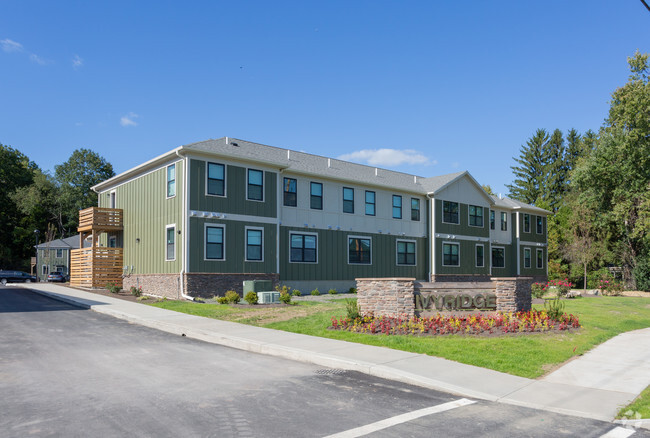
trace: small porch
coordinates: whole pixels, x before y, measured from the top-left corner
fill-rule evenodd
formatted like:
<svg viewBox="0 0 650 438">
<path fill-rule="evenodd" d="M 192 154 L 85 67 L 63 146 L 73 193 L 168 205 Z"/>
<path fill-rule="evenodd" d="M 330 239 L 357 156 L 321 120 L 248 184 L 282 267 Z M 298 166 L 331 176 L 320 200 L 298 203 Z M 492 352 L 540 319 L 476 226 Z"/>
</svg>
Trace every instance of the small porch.
<svg viewBox="0 0 650 438">
<path fill-rule="evenodd" d="M 101 241 L 103 234 L 123 231 L 123 210 L 119 209 L 92 207 L 79 212 L 80 249 L 71 250 L 70 285 L 88 288 L 103 288 L 108 283 L 114 283 L 122 288 L 123 256 L 123 248 L 109 247 Z M 90 237 L 91 246 L 84 248 L 82 242 Z"/>
</svg>

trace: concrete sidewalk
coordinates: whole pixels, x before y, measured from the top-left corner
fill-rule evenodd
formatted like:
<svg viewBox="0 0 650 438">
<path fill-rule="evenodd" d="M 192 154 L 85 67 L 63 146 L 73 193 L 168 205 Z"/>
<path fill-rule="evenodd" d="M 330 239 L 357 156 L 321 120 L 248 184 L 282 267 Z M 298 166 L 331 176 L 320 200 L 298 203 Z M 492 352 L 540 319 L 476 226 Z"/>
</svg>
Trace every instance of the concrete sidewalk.
<svg viewBox="0 0 650 438">
<path fill-rule="evenodd" d="M 474 398 L 495 401 L 599 420 L 612 421 L 620 408 L 630 403 L 650 382 L 650 328 L 619 335 L 540 380 L 532 380 L 435 357 L 389 349 L 268 329 L 189 315 L 47 283 L 23 285 L 23 287 L 68 303 L 159 330 L 230 347 L 340 369 L 353 370 L 380 377 Z"/>
</svg>

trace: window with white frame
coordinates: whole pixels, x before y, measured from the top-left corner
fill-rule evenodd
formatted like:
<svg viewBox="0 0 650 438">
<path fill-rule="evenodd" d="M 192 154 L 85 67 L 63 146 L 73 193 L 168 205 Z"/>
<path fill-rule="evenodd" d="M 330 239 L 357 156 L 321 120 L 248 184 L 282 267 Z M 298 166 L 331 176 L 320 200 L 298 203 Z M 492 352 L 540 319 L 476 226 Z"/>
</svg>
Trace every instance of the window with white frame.
<svg viewBox="0 0 650 438">
<path fill-rule="evenodd" d="M 442 247 L 443 255 L 443 266 L 459 266 L 460 264 L 459 254 L 460 250 L 460 245 L 457 243 L 443 243 Z"/>
<path fill-rule="evenodd" d="M 501 223 L 501 231 L 507 231 L 507 214 L 506 212 L 502 212 L 500 213 Z"/>
<path fill-rule="evenodd" d="M 250 228 L 246 227 L 246 261 L 263 261 L 263 229 L 259 228 Z"/>
<path fill-rule="evenodd" d="M 295 263 L 317 263 L 317 234 L 297 233 L 291 232 L 289 237 L 290 239 L 290 262 Z"/>
<path fill-rule="evenodd" d="M 537 216 L 536 219 L 536 233 L 539 234 L 543 234 L 543 217 L 541 216 Z"/>
<path fill-rule="evenodd" d="M 524 268 L 531 268 L 531 249 L 529 248 L 524 248 Z"/>
<path fill-rule="evenodd" d="M 347 187 L 343 187 L 343 213 L 354 213 L 354 189 Z"/>
<path fill-rule="evenodd" d="M 475 247 L 475 266 L 478 267 L 484 267 L 484 245 L 478 243 Z"/>
<path fill-rule="evenodd" d="M 446 201 L 442 201 L 443 207 L 443 222 L 453 224 L 459 224 L 459 204 L 456 202 Z"/>
<path fill-rule="evenodd" d="M 207 180 L 206 184 L 207 186 L 206 191 L 208 195 L 219 196 L 225 196 L 225 165 L 218 163 L 208 162 L 206 176 Z"/>
<path fill-rule="evenodd" d="M 62 258 L 63 256 L 63 249 L 56 249 L 56 257 L 58 258 Z"/>
<path fill-rule="evenodd" d="M 365 194 L 365 214 L 371 216 L 375 216 L 376 214 L 376 195 L 374 191 L 366 191 Z"/>
<path fill-rule="evenodd" d="M 176 193 L 176 164 L 172 164 L 167 167 L 167 176 L 166 180 L 167 198 L 175 197 Z"/>
<path fill-rule="evenodd" d="M 402 196 L 398 195 L 393 195 L 392 198 L 392 217 L 396 219 L 401 219 L 402 217 Z"/>
<path fill-rule="evenodd" d="M 530 233 L 530 225 L 531 227 L 530 218 L 530 214 L 524 214 L 523 217 L 523 224 L 524 232 L 526 233 Z"/>
<path fill-rule="evenodd" d="M 348 237 L 348 262 L 351 264 L 371 264 L 371 239 L 366 237 Z"/>
<path fill-rule="evenodd" d="M 420 199 L 415 198 L 411 198 L 411 220 L 414 221 L 420 221 Z"/>
<path fill-rule="evenodd" d="M 536 250 L 537 262 L 537 269 L 543 269 L 544 267 L 544 253 L 543 249 L 538 249 Z"/>
<path fill-rule="evenodd" d="M 171 225 L 166 227 L 166 260 L 171 261 L 175 260 L 175 226 Z"/>
<path fill-rule="evenodd" d="M 109 194 L 109 208 L 116 208 L 116 193 L 115 191 L 111 191 Z"/>
<path fill-rule="evenodd" d="M 492 247 L 492 267 L 495 268 L 504 268 L 505 266 L 505 248 L 501 247 Z"/>
<path fill-rule="evenodd" d="M 469 225 L 476 227 L 483 227 L 483 207 L 477 206 L 469 205 Z"/>
<path fill-rule="evenodd" d="M 264 176 L 263 171 L 252 169 L 248 169 L 247 184 L 247 199 L 257 201 L 263 201 L 263 180 Z"/>
<path fill-rule="evenodd" d="M 205 260 L 225 260 L 225 225 L 210 225 L 206 224 L 205 229 Z"/>
<path fill-rule="evenodd" d="M 396 241 L 397 251 L 397 265 L 416 265 L 416 241 L 398 240 Z"/>
<path fill-rule="evenodd" d="M 310 182 L 310 208 L 312 209 L 323 210 L 323 187 L 322 183 Z"/>
</svg>

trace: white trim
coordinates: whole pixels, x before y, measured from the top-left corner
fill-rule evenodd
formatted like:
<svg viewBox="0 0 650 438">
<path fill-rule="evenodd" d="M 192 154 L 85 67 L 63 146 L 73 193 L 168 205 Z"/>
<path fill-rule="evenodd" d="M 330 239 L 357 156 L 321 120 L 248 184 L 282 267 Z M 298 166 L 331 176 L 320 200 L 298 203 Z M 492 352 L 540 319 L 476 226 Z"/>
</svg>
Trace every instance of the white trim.
<svg viewBox="0 0 650 438">
<path fill-rule="evenodd" d="M 490 264 L 491 268 L 504 269 L 506 268 L 506 250 L 505 246 L 491 246 L 490 251 Z M 495 249 L 502 249 L 503 251 L 503 257 L 504 265 L 502 266 L 493 266 L 492 261 L 492 251 Z"/>
<path fill-rule="evenodd" d="M 344 214 L 355 214 L 356 207 L 355 202 L 355 188 L 353 187 L 341 186 L 341 197 L 342 195 L 341 202 L 342 202 L 341 207 L 341 213 Z M 345 190 L 347 189 L 352 190 L 352 212 L 346 212 L 345 209 L 345 202 L 350 200 L 345 200 Z"/>
<path fill-rule="evenodd" d="M 139 174 L 125 180 L 124 181 L 114 185 L 110 185 L 103 190 L 97 191 L 98 195 L 105 193 L 111 190 L 114 190 L 123 185 L 124 185 L 155 172 L 159 171 L 164 168 L 173 163 L 175 164 L 180 162 L 183 160 L 181 159 L 172 160 L 178 156 L 174 155 L 174 157 L 170 157 L 171 163 L 170 161 L 166 161 L 160 164 L 154 168 L 142 174 Z M 116 178 L 133 170 L 141 167 L 148 163 L 148 162 L 142 165 L 122 173 L 113 178 Z M 111 180 L 109 179 L 90 188 L 94 190 L 99 186 Z M 156 159 L 150 160 L 155 161 Z"/>
<path fill-rule="evenodd" d="M 431 233 L 429 237 L 430 245 L 429 244 L 430 275 L 428 281 L 432 281 L 432 276 L 436 276 L 436 253 L 435 249 L 436 239 L 436 219 L 435 215 L 436 209 L 436 199 L 432 197 L 433 198 L 429 198 L 430 206 L 430 215 Z"/>
<path fill-rule="evenodd" d="M 391 201 L 391 219 L 403 220 L 403 199 L 402 195 L 398 195 L 392 194 Z M 394 216 L 394 209 L 397 207 L 394 205 L 395 197 L 399 197 L 400 201 L 400 207 L 399 205 L 400 212 L 400 216 L 399 218 Z"/>
<path fill-rule="evenodd" d="M 348 265 L 352 265 L 371 266 L 373 261 L 372 252 L 372 248 L 373 244 L 372 240 L 372 236 L 362 235 L 347 235 L 348 242 L 346 246 L 347 258 Z M 349 249 L 350 245 L 350 239 L 361 239 L 370 240 L 370 249 L 369 251 L 370 255 L 370 259 L 369 263 L 350 263 L 350 254 Z"/>
<path fill-rule="evenodd" d="M 521 241 L 521 245 L 533 246 L 542 247 L 546 247 L 547 245 L 546 243 L 538 242 Z"/>
<path fill-rule="evenodd" d="M 176 227 L 176 224 L 167 224 L 165 228 L 164 245 L 164 251 L 165 261 L 167 262 L 171 262 L 176 260 L 177 246 Z M 168 259 L 167 256 L 167 237 L 168 231 L 170 228 L 174 230 L 174 244 L 173 242 L 174 258 L 172 259 Z"/>
<path fill-rule="evenodd" d="M 468 208 L 468 227 L 479 228 L 484 228 L 485 226 L 484 220 L 483 209 L 486 207 L 469 204 L 467 204 Z M 471 225 L 470 216 L 471 218 L 470 212 L 470 208 L 471 206 L 482 209 L 481 217 L 483 224 L 484 225 L 479 226 L 475 225 Z"/>
<path fill-rule="evenodd" d="M 421 200 L 420 198 L 411 196 L 410 209 L 409 208 L 410 214 L 410 220 L 413 222 L 421 222 L 422 211 L 421 206 Z M 416 220 L 413 219 L 413 200 L 417 200 L 418 202 L 418 207 L 417 212 L 418 210 L 418 219 Z"/>
<path fill-rule="evenodd" d="M 445 267 L 460 267 L 461 254 L 460 247 L 460 242 L 442 241 L 441 249 L 442 257 L 442 266 Z M 444 263 L 444 246 L 445 244 L 452 245 L 454 245 L 458 247 L 458 264 L 454 265 L 449 265 Z"/>
<path fill-rule="evenodd" d="M 323 211 L 324 209 L 324 184 L 321 182 L 309 180 L 309 210 Z M 311 197 L 316 195 L 312 195 L 312 184 L 319 184 L 321 187 L 321 207 L 320 209 L 312 208 L 311 203 Z"/>
<path fill-rule="evenodd" d="M 436 233 L 435 236 L 437 238 L 441 238 L 455 240 L 462 240 L 469 241 L 486 242 L 490 240 L 490 237 L 470 236 L 463 235 L 444 233 Z"/>
<path fill-rule="evenodd" d="M 204 253 L 204 261 L 211 262 L 222 262 L 226 261 L 226 224 L 207 222 L 205 222 L 204 225 L 203 241 Z M 223 235 L 222 238 L 222 254 L 223 258 L 219 259 L 207 258 L 207 227 L 218 228 L 222 228 Z"/>
<path fill-rule="evenodd" d="M 524 254 L 524 269 L 531 269 L 532 267 L 532 252 L 530 247 L 525 247 L 523 248 Z M 526 266 L 526 251 L 530 252 L 529 253 L 529 261 L 530 265 L 528 266 Z"/>
<path fill-rule="evenodd" d="M 246 189 L 246 200 L 254 202 L 261 202 L 261 203 L 265 202 L 265 175 L 266 171 L 258 168 L 246 167 L 245 177 Z M 263 173 L 262 174 L 262 200 L 253 199 L 249 198 L 249 172 L 251 170 Z"/>
<path fill-rule="evenodd" d="M 523 220 L 520 215 L 522 214 L 517 210 L 515 213 L 515 226 L 516 242 L 515 249 L 516 253 L 515 257 L 516 261 L 516 275 L 519 276 L 521 275 L 521 258 L 520 253 L 521 251 L 520 232 L 521 225 L 520 224 Z"/>
<path fill-rule="evenodd" d="M 205 165 L 205 187 L 204 192 L 205 196 L 215 197 L 220 198 L 227 198 L 227 172 L 228 166 L 225 164 L 207 160 L 196 160 L 199 161 L 204 161 Z M 208 194 L 208 186 L 209 174 L 208 170 L 209 164 L 223 165 L 223 172 L 224 180 L 223 178 L 224 186 L 224 195 Z"/>
<path fill-rule="evenodd" d="M 395 244 L 396 266 L 417 266 L 417 241 L 415 240 L 403 239 L 395 239 Z M 398 244 L 400 242 L 413 243 L 415 247 L 414 258 L 414 264 L 403 264 L 399 263 L 399 259 Z"/>
<path fill-rule="evenodd" d="M 272 217 L 255 216 L 249 215 L 231 214 L 198 210 L 189 210 L 188 213 L 189 217 L 195 217 L 201 219 L 216 219 L 228 221 L 251 222 L 269 224 L 275 224 L 279 222 L 278 218 Z"/>
<path fill-rule="evenodd" d="M 441 222 L 445 224 L 460 225 L 460 215 L 461 217 L 460 208 L 460 203 L 455 201 L 449 201 L 441 200 L 442 204 L 442 211 Z M 455 222 L 446 222 L 444 219 L 445 212 L 444 209 L 444 204 L 445 202 L 458 204 L 456 205 L 458 206 L 457 210 L 458 222 L 454 223 Z"/>
<path fill-rule="evenodd" d="M 499 231 L 508 231 L 508 212 L 506 211 L 500 211 L 500 227 Z M 503 225 L 503 224 L 505 223 L 506 226 L 504 230 Z M 506 219 L 504 222 L 504 220 L 504 214 Z"/>
<path fill-rule="evenodd" d="M 364 189 L 364 200 L 363 204 L 364 208 L 364 216 L 376 217 L 377 215 L 377 197 L 376 190 L 370 190 Z M 374 214 L 369 214 L 366 212 L 366 208 L 369 203 L 367 201 L 366 195 L 368 192 L 373 193 L 374 198 L 374 202 L 370 205 L 373 205 L 374 210 Z"/>
<path fill-rule="evenodd" d="M 280 225 L 282 218 L 282 210 L 284 197 L 283 194 L 283 190 L 284 184 L 283 179 L 282 168 L 276 174 L 276 231 L 275 236 L 276 238 L 275 247 L 276 272 L 279 276 L 280 272 L 280 248 L 281 244 L 280 239 Z M 297 179 L 296 181 L 296 207 L 297 205 Z M 280 181 L 282 181 L 283 183 L 281 186 Z M 282 199 L 280 197 L 282 194 Z"/>
<path fill-rule="evenodd" d="M 177 183 L 177 171 L 176 162 L 170 164 L 165 167 L 165 189 L 166 199 L 171 199 L 176 197 L 178 184 Z M 173 196 L 169 196 L 169 168 L 173 166 L 174 168 L 174 194 Z"/>
<path fill-rule="evenodd" d="M 116 190 L 114 189 L 108 193 L 109 197 L 109 208 L 117 208 L 117 201 Z"/>
<path fill-rule="evenodd" d="M 319 253 L 318 248 L 319 244 L 318 239 L 318 233 L 314 232 L 289 231 L 288 254 L 288 263 L 293 264 L 306 264 L 313 265 L 318 264 L 319 260 Z M 316 246 L 315 250 L 316 254 L 316 262 L 304 262 L 306 261 L 301 262 L 291 261 L 291 235 L 308 235 L 316 237 Z"/>
<path fill-rule="evenodd" d="M 483 244 L 475 244 L 475 268 L 484 268 L 485 266 L 485 245 Z M 478 264 L 477 257 L 477 250 L 476 250 L 479 246 L 483 248 L 483 264 L 479 266 Z"/>
<path fill-rule="evenodd" d="M 263 227 L 249 226 L 245 226 L 244 231 L 245 229 L 244 238 L 244 261 L 253 263 L 260 262 L 264 262 L 264 254 L 265 248 L 264 241 L 265 235 Z M 247 252 L 248 242 L 248 230 L 258 230 L 262 232 L 261 239 L 261 260 L 249 260 L 247 256 L 248 256 Z"/>
<path fill-rule="evenodd" d="M 544 250 L 539 248 L 537 249 L 536 250 L 536 269 L 544 269 L 544 266 L 547 264 L 545 263 L 544 262 Z M 539 253 L 543 254 L 542 255 L 542 265 L 540 268 L 538 261 L 539 263 Z"/>
</svg>

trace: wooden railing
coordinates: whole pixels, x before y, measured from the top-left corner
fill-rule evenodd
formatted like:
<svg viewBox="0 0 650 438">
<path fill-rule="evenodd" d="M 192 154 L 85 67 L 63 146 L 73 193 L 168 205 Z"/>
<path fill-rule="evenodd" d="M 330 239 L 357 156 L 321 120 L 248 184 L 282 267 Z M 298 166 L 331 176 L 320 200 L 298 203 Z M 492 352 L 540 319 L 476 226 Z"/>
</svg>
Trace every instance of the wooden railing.
<svg viewBox="0 0 650 438">
<path fill-rule="evenodd" d="M 123 248 L 92 247 L 90 248 L 75 249 L 71 251 L 71 257 L 70 284 L 74 286 L 92 288 L 103 288 L 109 283 L 114 283 L 121 287 L 122 283 L 123 257 Z"/>
<path fill-rule="evenodd" d="M 123 230 L 123 210 L 121 209 L 104 208 L 96 207 L 90 207 L 79 212 L 79 222 L 78 231 L 101 230 Z"/>
</svg>

